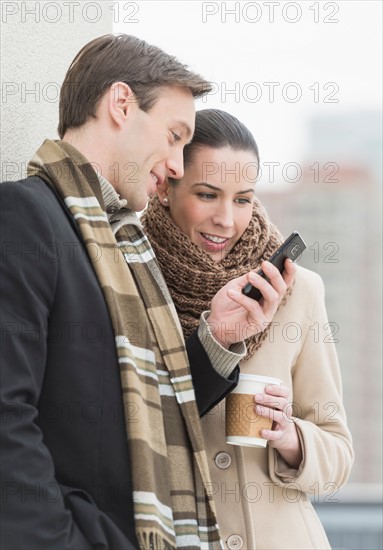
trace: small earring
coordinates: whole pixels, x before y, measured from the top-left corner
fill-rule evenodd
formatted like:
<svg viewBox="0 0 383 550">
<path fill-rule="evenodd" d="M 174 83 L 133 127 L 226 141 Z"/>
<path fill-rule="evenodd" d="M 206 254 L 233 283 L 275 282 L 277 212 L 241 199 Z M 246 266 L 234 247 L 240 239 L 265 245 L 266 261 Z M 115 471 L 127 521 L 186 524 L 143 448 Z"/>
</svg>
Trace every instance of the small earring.
<svg viewBox="0 0 383 550">
<path fill-rule="evenodd" d="M 168 205 L 169 204 L 169 200 L 168 197 L 164 197 L 163 199 L 163 203 L 164 205 Z"/>
</svg>

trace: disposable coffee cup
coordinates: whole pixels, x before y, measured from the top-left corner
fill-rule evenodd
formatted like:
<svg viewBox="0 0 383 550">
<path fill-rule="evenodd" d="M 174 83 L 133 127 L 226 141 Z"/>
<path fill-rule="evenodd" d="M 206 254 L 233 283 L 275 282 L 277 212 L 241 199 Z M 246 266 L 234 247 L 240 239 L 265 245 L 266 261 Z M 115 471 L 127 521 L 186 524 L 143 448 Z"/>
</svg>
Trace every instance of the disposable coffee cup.
<svg viewBox="0 0 383 550">
<path fill-rule="evenodd" d="M 282 380 L 266 376 L 240 373 L 238 385 L 232 392 L 226 396 L 225 418 L 226 422 L 226 443 L 235 445 L 257 447 L 266 447 L 268 441 L 260 436 L 261 429 L 271 429 L 272 425 L 272 420 L 257 414 L 255 408 L 256 404 L 254 400 L 254 395 L 258 393 L 263 393 L 266 386 L 270 384 L 276 385 L 280 385 Z"/>
</svg>

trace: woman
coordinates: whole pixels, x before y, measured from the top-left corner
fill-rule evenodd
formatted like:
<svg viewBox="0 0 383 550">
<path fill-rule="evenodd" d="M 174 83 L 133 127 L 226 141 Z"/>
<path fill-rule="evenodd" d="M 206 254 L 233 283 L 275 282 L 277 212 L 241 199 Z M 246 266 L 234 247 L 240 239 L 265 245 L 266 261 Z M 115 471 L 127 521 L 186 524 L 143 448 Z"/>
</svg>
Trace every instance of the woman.
<svg viewBox="0 0 383 550">
<path fill-rule="evenodd" d="M 280 378 L 284 384 L 266 388 L 265 394 L 254 396 L 257 413 L 273 418 L 273 429 L 261 432 L 268 441 L 267 449 L 226 445 L 225 441 L 224 404 L 220 404 L 202 420 L 215 500 L 222 537 L 229 549 L 324 549 L 330 547 L 324 531 L 307 495 L 327 494 L 328 500 L 335 500 L 338 489 L 348 478 L 353 458 L 352 444 L 343 406 L 340 374 L 335 348 L 329 335 L 322 280 L 317 274 L 299 266 L 293 287 L 289 289 L 272 322 L 263 332 L 246 340 L 247 354 L 241 365 L 241 371 Z M 201 312 L 208 310 L 215 292 L 228 281 L 247 272 L 269 257 L 282 241 L 280 233 L 270 222 L 266 212 L 254 195 L 259 159 L 258 148 L 251 133 L 235 117 L 218 110 L 197 111 L 195 135 L 184 151 L 185 174 L 181 180 L 165 182 L 150 202 L 143 221 L 177 308 L 186 337 L 198 325 Z"/>
</svg>

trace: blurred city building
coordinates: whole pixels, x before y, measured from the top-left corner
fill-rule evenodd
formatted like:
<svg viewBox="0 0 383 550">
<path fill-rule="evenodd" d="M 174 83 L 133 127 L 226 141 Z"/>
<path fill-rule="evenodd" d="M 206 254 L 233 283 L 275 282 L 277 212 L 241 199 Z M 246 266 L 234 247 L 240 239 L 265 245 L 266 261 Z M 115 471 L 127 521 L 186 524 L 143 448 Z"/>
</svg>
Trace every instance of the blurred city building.
<svg viewBox="0 0 383 550">
<path fill-rule="evenodd" d="M 323 278 L 326 290 L 326 304 L 340 361 L 344 391 L 344 400 L 355 449 L 355 464 L 346 490 L 340 491 L 340 504 L 317 503 L 317 507 L 333 546 L 337 548 L 382 548 L 382 309 L 382 138 L 380 113 L 352 113 L 341 116 L 317 118 L 311 121 L 308 132 L 309 137 L 306 158 L 302 165 L 302 176 L 295 186 L 286 183 L 274 191 L 261 188 L 257 195 L 266 207 L 272 220 L 287 237 L 294 229 L 300 232 L 308 246 L 299 263 L 319 273 Z M 356 537 L 352 546 L 349 539 L 353 532 Z"/>
<path fill-rule="evenodd" d="M 339 183 L 315 183 L 310 177 L 313 172 L 307 171 L 301 184 L 287 192 L 259 193 L 259 198 L 265 205 L 273 222 L 277 225 L 286 237 L 294 229 L 299 231 L 308 245 L 300 264 L 319 273 L 324 279 L 329 320 L 333 325 L 333 337 L 336 342 L 342 371 L 345 403 L 353 436 L 357 459 L 353 470 L 352 479 L 358 482 L 381 482 L 382 451 L 380 423 L 382 418 L 381 373 L 381 302 L 379 282 L 382 274 L 381 269 L 379 236 L 380 220 L 378 213 L 380 198 L 377 187 L 368 174 L 357 168 L 348 167 L 338 172 Z"/>
</svg>

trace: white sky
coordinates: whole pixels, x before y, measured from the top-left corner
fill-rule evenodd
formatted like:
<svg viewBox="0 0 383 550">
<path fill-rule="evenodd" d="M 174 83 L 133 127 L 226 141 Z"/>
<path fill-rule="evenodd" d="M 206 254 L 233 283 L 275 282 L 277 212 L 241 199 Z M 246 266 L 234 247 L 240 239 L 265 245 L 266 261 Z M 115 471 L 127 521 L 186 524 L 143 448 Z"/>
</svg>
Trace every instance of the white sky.
<svg viewBox="0 0 383 550">
<path fill-rule="evenodd" d="M 380 0 L 373 1 L 344 0 L 333 2 L 304 0 L 299 2 L 255 2 L 145 1 L 116 3 L 114 14 L 116 19 L 115 32 L 125 32 L 140 37 L 174 55 L 217 86 L 218 91 L 207 100 L 197 102 L 197 108 L 215 107 L 229 111 L 245 123 L 253 133 L 258 143 L 262 161 L 296 162 L 300 163 L 309 149 L 307 138 L 308 124 L 311 117 L 367 110 L 381 111 L 382 98 L 382 23 L 382 4 Z M 264 82 L 276 83 L 274 101 L 270 94 L 272 85 Z M 225 93 L 225 89 L 234 90 L 236 86 L 238 95 Z M 295 102 L 288 101 L 296 98 L 301 93 L 301 98 Z M 332 99 L 338 102 L 327 102 Z"/>
</svg>

